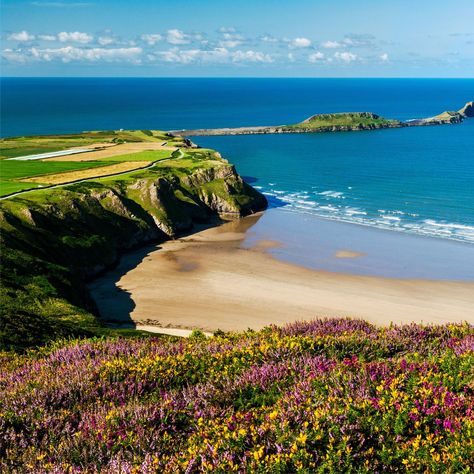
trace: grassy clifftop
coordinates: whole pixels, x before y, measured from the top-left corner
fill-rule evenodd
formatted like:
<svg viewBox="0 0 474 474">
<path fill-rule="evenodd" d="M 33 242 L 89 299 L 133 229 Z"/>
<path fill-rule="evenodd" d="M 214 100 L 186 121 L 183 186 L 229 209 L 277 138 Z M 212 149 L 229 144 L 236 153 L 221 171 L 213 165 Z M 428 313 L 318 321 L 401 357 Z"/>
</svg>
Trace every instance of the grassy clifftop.
<svg viewBox="0 0 474 474">
<path fill-rule="evenodd" d="M 150 241 L 164 241 L 192 228 L 194 222 L 208 222 L 216 218 L 230 219 L 263 209 L 267 206 L 265 198 L 243 181 L 232 166 L 213 151 L 183 146 L 168 159 L 157 162 L 148 169 L 78 183 L 57 188 L 33 191 L 0 201 L 0 227 L 2 242 L 1 276 L 2 282 L 2 311 L 0 325 L 0 344 L 4 347 L 21 348 L 42 344 L 48 340 L 67 335 L 90 335 L 104 332 L 94 316 L 94 307 L 85 287 L 85 279 L 95 275 L 114 264 L 123 251 Z"/>
<path fill-rule="evenodd" d="M 396 120 L 389 120 L 369 112 L 351 112 L 349 113 L 342 113 L 320 114 L 314 115 L 299 123 L 291 126 L 292 127 L 298 129 L 325 130 L 349 130 L 383 128 L 396 127 L 400 126 L 400 122 Z"/>
</svg>

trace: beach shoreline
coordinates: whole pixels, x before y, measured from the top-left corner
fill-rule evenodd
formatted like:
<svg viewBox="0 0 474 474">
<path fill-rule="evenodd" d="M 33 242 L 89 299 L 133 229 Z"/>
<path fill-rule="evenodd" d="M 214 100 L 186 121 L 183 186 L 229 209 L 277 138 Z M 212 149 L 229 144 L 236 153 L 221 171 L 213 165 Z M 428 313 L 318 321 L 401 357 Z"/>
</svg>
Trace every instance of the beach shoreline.
<svg viewBox="0 0 474 474">
<path fill-rule="evenodd" d="M 89 288 L 105 322 L 167 328 L 236 331 L 261 328 L 271 324 L 282 324 L 321 317 L 344 317 L 361 318 L 378 325 L 399 324 L 414 322 L 439 324 L 466 321 L 474 324 L 474 282 L 407 278 L 390 278 L 312 269 L 276 258 L 273 254 L 285 245 L 277 239 L 252 238 L 249 245 L 248 239 L 260 218 L 260 214 L 199 231 L 185 237 L 124 255 L 118 267 L 92 282 Z M 341 261 L 357 261 L 364 258 L 361 252 L 350 247 L 334 258 Z"/>
</svg>

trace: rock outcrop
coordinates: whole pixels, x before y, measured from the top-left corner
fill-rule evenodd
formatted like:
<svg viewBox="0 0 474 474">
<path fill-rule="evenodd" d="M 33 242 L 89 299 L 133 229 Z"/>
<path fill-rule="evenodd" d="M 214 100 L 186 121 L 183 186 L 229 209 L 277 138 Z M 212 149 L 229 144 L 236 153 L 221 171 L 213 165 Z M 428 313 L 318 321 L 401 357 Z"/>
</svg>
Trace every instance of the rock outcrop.
<svg viewBox="0 0 474 474">
<path fill-rule="evenodd" d="M 464 107 L 459 110 L 458 112 L 465 117 L 471 118 L 474 117 L 474 102 L 472 101 L 468 102 L 467 102 Z"/>
</svg>

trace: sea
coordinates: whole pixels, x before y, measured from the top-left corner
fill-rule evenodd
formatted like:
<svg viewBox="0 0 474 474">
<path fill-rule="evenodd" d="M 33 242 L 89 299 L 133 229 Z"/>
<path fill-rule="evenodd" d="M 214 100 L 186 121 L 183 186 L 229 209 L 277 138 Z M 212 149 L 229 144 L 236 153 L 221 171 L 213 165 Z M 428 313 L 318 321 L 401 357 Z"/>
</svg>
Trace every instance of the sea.
<svg viewBox="0 0 474 474">
<path fill-rule="evenodd" d="M 474 118 L 452 125 L 337 133 L 194 137 L 198 145 L 219 150 L 248 182 L 266 195 L 271 207 L 287 214 L 290 221 L 296 215 L 363 226 L 370 228 L 467 244 L 471 253 L 474 242 Z M 291 124 L 318 113 L 368 111 L 389 118 L 405 120 L 432 116 L 446 110 L 457 110 L 474 98 L 474 79 L 338 79 L 238 78 L 1 78 L 1 137 L 62 133 L 109 129 L 158 129 L 171 130 L 201 128 Z"/>
</svg>

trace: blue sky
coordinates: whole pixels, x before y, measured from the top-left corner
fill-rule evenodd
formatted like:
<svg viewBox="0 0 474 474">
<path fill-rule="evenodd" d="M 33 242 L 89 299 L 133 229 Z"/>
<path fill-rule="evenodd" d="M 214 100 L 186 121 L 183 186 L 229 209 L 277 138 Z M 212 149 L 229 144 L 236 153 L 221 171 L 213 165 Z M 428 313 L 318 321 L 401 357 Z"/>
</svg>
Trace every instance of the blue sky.
<svg viewBox="0 0 474 474">
<path fill-rule="evenodd" d="M 134 0 L 2 0 L 1 48 L 3 75 L 14 76 L 264 76 L 339 77 L 474 77 L 474 0 L 296 0 L 292 1 L 268 0 Z"/>
</svg>

